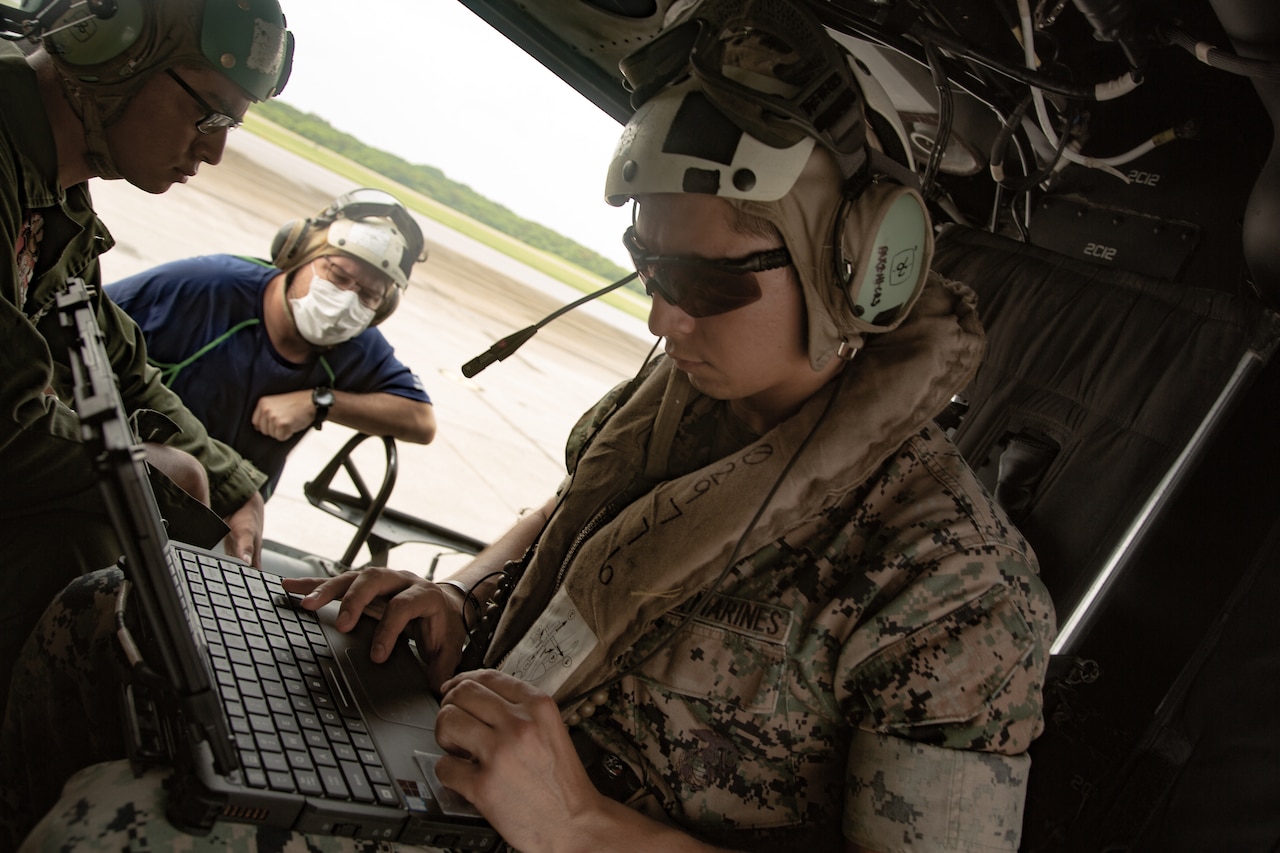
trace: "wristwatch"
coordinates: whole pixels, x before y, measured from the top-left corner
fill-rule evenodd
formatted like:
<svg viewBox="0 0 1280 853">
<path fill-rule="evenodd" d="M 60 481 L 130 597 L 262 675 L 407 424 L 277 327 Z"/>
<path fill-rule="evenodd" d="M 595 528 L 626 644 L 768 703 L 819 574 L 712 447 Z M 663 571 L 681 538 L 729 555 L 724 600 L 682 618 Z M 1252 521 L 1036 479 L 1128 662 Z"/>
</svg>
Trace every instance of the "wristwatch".
<svg viewBox="0 0 1280 853">
<path fill-rule="evenodd" d="M 335 400 L 333 390 L 327 387 L 321 386 L 313 389 L 311 399 L 316 410 L 312 425 L 314 429 L 319 430 L 326 419 L 330 409 L 334 404 Z"/>
</svg>

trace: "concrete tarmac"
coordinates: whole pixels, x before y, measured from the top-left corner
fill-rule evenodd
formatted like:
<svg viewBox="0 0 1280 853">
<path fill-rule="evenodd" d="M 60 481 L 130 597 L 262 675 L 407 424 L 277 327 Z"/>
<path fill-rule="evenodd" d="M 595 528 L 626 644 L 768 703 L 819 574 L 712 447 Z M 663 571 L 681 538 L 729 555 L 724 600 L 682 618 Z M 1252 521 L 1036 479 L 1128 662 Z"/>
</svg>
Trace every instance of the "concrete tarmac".
<svg viewBox="0 0 1280 853">
<path fill-rule="evenodd" d="M 419 216 L 431 257 L 417 267 L 398 310 L 380 327 L 402 361 L 419 374 L 433 401 L 439 428 L 435 442 L 426 446 L 398 443 L 399 474 L 388 506 L 489 542 L 506 530 L 522 510 L 543 503 L 564 476 L 563 443 L 572 425 L 603 393 L 638 370 L 653 343 L 643 322 L 597 302 L 581 307 L 544 327 L 515 354 L 467 380 L 459 368 L 503 336 L 532 324 L 582 294 L 459 233 Z M 223 162 L 161 196 L 152 196 L 121 182 L 92 181 L 94 204 L 118 243 L 101 261 L 106 283 L 163 262 L 201 254 L 228 252 L 266 258 L 276 231 L 287 221 L 312 214 L 358 185 L 243 130 L 231 135 Z M 344 554 L 356 528 L 309 504 L 302 489 L 355 433 L 331 422 L 319 431 L 310 431 L 292 453 L 277 491 L 266 506 L 266 538 L 334 560 Z M 376 490 L 384 470 L 382 442 L 368 439 L 356 454 L 358 469 L 370 488 Z M 422 544 L 406 544 L 392 551 L 391 566 L 424 572 L 439 550 Z M 460 558 L 444 556 L 438 573 L 445 574 L 461 563 Z M 333 485 L 351 491 L 350 481 L 340 472 Z"/>
</svg>

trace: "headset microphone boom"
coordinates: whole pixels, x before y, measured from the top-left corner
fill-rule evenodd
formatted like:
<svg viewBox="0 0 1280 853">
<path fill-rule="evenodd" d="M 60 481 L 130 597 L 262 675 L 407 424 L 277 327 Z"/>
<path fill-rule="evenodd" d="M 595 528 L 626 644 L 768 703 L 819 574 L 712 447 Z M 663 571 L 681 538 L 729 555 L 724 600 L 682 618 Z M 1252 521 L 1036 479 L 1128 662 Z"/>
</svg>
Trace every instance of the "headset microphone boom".
<svg viewBox="0 0 1280 853">
<path fill-rule="evenodd" d="M 622 286 L 635 279 L 639 273 L 632 273 L 607 286 L 591 293 L 555 311 L 536 323 L 519 331 L 513 333 L 497 341 L 484 353 L 464 364 L 460 370 L 467 379 L 473 377 L 496 361 L 505 360 L 534 335 L 538 330 L 558 317 L 583 304 L 606 294 Z"/>
</svg>

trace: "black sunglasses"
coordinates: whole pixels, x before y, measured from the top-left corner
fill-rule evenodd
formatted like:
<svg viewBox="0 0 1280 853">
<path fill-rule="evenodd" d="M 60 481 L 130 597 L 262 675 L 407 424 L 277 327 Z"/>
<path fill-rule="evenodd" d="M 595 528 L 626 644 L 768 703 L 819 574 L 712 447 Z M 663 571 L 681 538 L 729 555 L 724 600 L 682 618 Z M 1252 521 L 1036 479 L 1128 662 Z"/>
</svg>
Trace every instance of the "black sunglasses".
<svg viewBox="0 0 1280 853">
<path fill-rule="evenodd" d="M 688 256 L 666 256 L 650 254 L 639 244 L 634 225 L 624 232 L 623 241 L 648 294 L 658 293 L 664 300 L 696 318 L 713 316 L 741 308 L 760 299 L 762 294 L 754 273 L 790 266 L 792 260 L 787 248 L 773 249 L 734 259 L 707 259 Z"/>
<path fill-rule="evenodd" d="M 206 112 L 205 116 L 196 123 L 196 130 L 202 134 L 211 134 L 223 129 L 233 130 L 241 125 L 240 120 L 216 110 L 209 104 L 172 69 L 165 69 L 167 74 Z"/>
</svg>

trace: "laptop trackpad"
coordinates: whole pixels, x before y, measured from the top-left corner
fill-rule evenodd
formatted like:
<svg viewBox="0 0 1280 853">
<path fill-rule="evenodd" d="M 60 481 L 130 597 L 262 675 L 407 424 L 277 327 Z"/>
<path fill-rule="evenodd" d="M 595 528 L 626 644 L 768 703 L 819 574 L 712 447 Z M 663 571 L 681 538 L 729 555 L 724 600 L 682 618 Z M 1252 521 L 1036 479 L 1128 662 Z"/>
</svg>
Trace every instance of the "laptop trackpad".
<svg viewBox="0 0 1280 853">
<path fill-rule="evenodd" d="M 441 755 L 415 751 L 414 756 L 442 812 L 447 816 L 460 817 L 482 817 L 472 804 L 458 793 L 444 786 L 436 776 L 435 766 Z"/>
<path fill-rule="evenodd" d="M 430 694 L 424 669 L 414 654 L 402 641 L 387 661 L 381 664 L 372 664 L 365 649 L 348 648 L 344 650 L 344 668 L 364 695 L 361 707 L 388 722 L 433 731 L 435 718 L 439 708 L 437 700 Z"/>
</svg>

